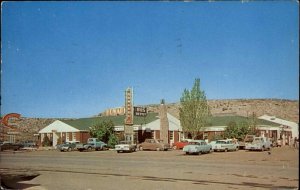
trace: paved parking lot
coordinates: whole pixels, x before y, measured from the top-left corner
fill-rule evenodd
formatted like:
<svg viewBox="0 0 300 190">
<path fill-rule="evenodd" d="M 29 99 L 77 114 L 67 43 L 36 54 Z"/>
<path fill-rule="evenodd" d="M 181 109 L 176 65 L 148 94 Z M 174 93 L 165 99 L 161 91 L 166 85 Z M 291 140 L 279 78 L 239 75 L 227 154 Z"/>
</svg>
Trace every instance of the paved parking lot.
<svg viewBox="0 0 300 190">
<path fill-rule="evenodd" d="M 132 153 L 116 153 L 115 151 L 73 152 L 44 151 L 22 152 L 1 152 L 1 173 L 10 172 L 24 172 L 38 174 L 38 176 L 31 180 L 20 182 L 14 185 L 19 188 L 36 189 L 72 189 L 85 190 L 108 189 L 136 189 L 140 190 L 147 189 L 201 189 L 205 188 L 216 189 L 294 189 L 298 187 L 299 177 L 299 151 L 288 147 L 275 148 L 269 152 L 250 152 L 242 150 L 236 152 L 218 153 L 214 153 L 199 155 L 186 155 L 181 151 L 140 151 Z"/>
</svg>

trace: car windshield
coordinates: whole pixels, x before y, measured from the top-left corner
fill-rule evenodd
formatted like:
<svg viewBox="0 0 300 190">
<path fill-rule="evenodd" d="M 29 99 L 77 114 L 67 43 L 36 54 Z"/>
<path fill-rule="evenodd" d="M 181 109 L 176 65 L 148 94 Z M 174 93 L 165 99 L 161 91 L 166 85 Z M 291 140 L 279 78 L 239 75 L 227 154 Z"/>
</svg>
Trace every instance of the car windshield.
<svg viewBox="0 0 300 190">
<path fill-rule="evenodd" d="M 256 138 L 252 141 L 255 142 L 261 142 L 263 140 L 260 138 Z"/>
<path fill-rule="evenodd" d="M 129 141 L 120 141 L 120 144 L 131 144 L 131 142 Z"/>
<path fill-rule="evenodd" d="M 198 142 L 189 142 L 189 145 L 200 145 L 200 143 Z"/>
</svg>

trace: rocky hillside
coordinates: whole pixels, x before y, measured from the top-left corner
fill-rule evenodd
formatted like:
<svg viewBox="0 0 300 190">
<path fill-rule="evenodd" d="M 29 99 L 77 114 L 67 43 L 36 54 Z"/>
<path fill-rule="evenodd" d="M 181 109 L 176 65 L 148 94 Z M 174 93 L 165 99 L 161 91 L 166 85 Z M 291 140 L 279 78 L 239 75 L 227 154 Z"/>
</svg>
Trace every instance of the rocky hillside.
<svg viewBox="0 0 300 190">
<path fill-rule="evenodd" d="M 208 103 L 211 109 L 211 113 L 215 116 L 230 115 L 235 115 L 246 116 L 250 115 L 254 113 L 259 116 L 266 114 L 298 123 L 299 121 L 299 101 L 284 100 L 274 99 L 239 99 L 241 100 L 235 99 L 237 100 L 209 100 Z M 56 119 L 38 118 L 22 118 L 13 122 L 13 123 L 19 130 L 22 134 L 22 139 L 26 139 L 28 140 L 33 138 L 33 134 L 35 134 L 41 129 L 53 122 Z M 175 116 L 175 117 L 179 118 L 179 103 L 167 103 L 168 112 Z M 158 112 L 159 104 L 155 105 L 146 105 L 146 106 L 150 112 Z M 0 139 L 5 132 L 2 125 L 1 126 Z"/>
<path fill-rule="evenodd" d="M 273 116 L 291 121 L 298 123 L 299 121 L 299 101 L 286 100 L 272 99 L 237 99 L 233 100 L 209 100 L 208 103 L 211 109 L 211 112 L 213 116 L 231 115 L 248 116 L 254 113 L 258 116 L 265 114 Z M 168 112 L 175 116 L 175 117 L 179 118 L 179 109 L 180 103 L 173 103 L 168 105 Z M 148 110 L 152 112 L 158 112 L 158 105 L 148 105 Z"/>
</svg>

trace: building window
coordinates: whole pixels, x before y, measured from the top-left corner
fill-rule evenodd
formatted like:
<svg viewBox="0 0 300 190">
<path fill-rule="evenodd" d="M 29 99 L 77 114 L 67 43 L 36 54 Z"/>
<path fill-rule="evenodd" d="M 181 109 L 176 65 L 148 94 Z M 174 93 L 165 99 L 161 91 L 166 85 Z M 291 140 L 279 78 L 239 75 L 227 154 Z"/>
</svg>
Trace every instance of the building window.
<svg viewBox="0 0 300 190">
<path fill-rule="evenodd" d="M 155 139 L 155 131 L 151 131 L 151 138 L 154 139 Z"/>
<path fill-rule="evenodd" d="M 76 141 L 76 133 L 74 131 L 72 134 L 72 140 L 75 141 Z"/>
<path fill-rule="evenodd" d="M 70 134 L 66 133 L 66 142 L 69 142 L 69 135 Z"/>
<path fill-rule="evenodd" d="M 134 131 L 134 143 L 137 143 L 138 139 L 138 131 Z"/>
<path fill-rule="evenodd" d="M 171 141 L 174 140 L 174 131 L 169 131 L 169 138 Z"/>
</svg>

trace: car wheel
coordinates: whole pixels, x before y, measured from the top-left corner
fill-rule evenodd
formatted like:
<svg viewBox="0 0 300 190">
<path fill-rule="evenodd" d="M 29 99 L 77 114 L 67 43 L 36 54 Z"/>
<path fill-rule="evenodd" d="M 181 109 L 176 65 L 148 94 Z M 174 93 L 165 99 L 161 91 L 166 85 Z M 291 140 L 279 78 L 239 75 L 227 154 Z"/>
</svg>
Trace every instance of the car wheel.
<svg viewBox="0 0 300 190">
<path fill-rule="evenodd" d="M 227 152 L 229 150 L 225 149 L 224 152 Z"/>
<path fill-rule="evenodd" d="M 120 153 L 120 151 L 117 151 L 117 153 Z"/>
<path fill-rule="evenodd" d="M 91 151 L 92 149 L 92 147 L 88 147 L 88 149 L 86 150 Z"/>
<path fill-rule="evenodd" d="M 160 151 L 160 148 L 158 147 L 157 146 L 156 151 Z"/>
<path fill-rule="evenodd" d="M 173 149 L 176 150 L 177 148 L 177 146 L 173 146 Z"/>
<path fill-rule="evenodd" d="M 263 153 L 264 149 L 264 145 L 261 150 Z"/>
<path fill-rule="evenodd" d="M 68 148 L 69 153 L 71 150 L 71 148 Z"/>
<path fill-rule="evenodd" d="M 138 148 L 140 149 L 138 150 L 143 151 L 143 147 L 142 146 Z"/>
<path fill-rule="evenodd" d="M 186 155 L 189 155 L 189 152 L 186 152 Z"/>
</svg>

